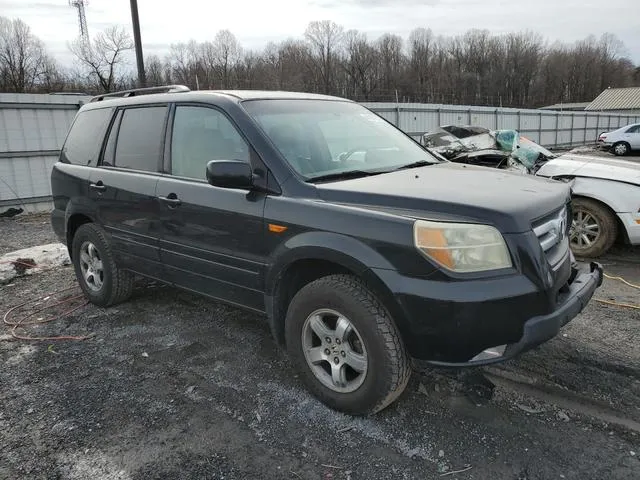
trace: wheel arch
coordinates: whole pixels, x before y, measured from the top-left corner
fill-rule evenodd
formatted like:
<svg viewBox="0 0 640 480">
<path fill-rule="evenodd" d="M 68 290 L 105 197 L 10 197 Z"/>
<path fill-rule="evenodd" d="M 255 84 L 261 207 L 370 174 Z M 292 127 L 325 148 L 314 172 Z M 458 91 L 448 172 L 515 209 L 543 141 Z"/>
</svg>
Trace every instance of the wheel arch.
<svg viewBox="0 0 640 480">
<path fill-rule="evenodd" d="M 94 223 L 94 218 L 90 215 L 84 212 L 76 211 L 67 212 L 67 218 L 65 224 L 65 231 L 68 254 L 72 260 L 72 245 L 75 234 L 80 227 L 81 226 L 88 223 Z"/>
<path fill-rule="evenodd" d="M 302 287 L 322 277 L 334 274 L 348 274 L 359 278 L 383 304 L 400 330 L 403 322 L 403 312 L 391 291 L 383 281 L 370 268 L 381 264 L 386 268 L 392 268 L 388 261 L 370 247 L 351 237 L 330 234 L 309 236 L 303 241 L 297 242 L 297 247 L 289 249 L 277 256 L 278 261 L 267 271 L 265 289 L 265 304 L 272 334 L 279 345 L 284 345 L 284 328 L 288 305 L 293 297 Z"/>
<path fill-rule="evenodd" d="M 634 204 L 632 199 L 637 198 L 637 193 L 640 189 L 638 186 L 612 180 L 576 177 L 573 182 L 572 187 L 572 198 L 582 198 L 595 201 L 604 206 L 613 216 L 618 227 L 618 236 L 617 240 L 627 242 L 629 237 L 629 233 L 626 226 L 618 216 L 618 212 L 632 212 L 636 211 L 638 207 Z"/>
</svg>

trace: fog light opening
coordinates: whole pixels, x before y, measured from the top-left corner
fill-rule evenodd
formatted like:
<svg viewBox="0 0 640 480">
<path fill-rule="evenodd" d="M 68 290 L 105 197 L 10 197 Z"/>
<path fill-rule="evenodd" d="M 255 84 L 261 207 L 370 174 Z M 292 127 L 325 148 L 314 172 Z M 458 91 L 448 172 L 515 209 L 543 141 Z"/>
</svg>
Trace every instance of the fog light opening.
<svg viewBox="0 0 640 480">
<path fill-rule="evenodd" d="M 483 351 L 474 357 L 470 360 L 471 362 L 489 360 L 497 358 L 503 356 L 507 346 L 505 343 L 505 345 L 501 345 L 489 348 Z"/>
</svg>

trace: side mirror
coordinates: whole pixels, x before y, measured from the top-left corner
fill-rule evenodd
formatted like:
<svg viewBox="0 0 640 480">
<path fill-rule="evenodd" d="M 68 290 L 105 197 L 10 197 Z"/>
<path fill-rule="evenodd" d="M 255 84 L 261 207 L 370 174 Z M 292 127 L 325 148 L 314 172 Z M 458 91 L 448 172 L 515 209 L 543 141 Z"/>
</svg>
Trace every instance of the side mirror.
<svg viewBox="0 0 640 480">
<path fill-rule="evenodd" d="M 207 163 L 206 170 L 206 175 L 208 183 L 214 186 L 225 188 L 250 189 L 253 185 L 253 180 L 254 176 L 252 170 L 251 165 L 246 162 L 234 160 L 212 160 Z"/>
</svg>

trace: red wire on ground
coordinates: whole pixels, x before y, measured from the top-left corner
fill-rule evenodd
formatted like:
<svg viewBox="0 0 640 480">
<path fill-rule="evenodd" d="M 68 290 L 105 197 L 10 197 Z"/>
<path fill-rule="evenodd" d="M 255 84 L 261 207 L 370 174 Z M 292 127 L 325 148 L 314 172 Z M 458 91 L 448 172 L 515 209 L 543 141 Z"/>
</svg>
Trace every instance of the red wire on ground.
<svg viewBox="0 0 640 480">
<path fill-rule="evenodd" d="M 89 303 L 86 301 L 73 307 L 56 316 L 46 319 L 31 321 L 25 321 L 36 314 L 58 306 L 70 303 L 83 297 L 81 293 L 63 299 L 51 304 L 38 309 L 15 321 L 9 320 L 10 314 L 18 309 L 40 301 L 41 299 L 30 300 L 9 309 L 5 314 L 3 318 L 3 323 L 11 327 L 9 332 L 13 338 L 29 341 L 34 341 L 85 340 L 92 337 L 93 334 L 81 336 L 73 336 L 69 335 L 59 336 L 28 336 L 17 333 L 16 331 L 20 326 L 24 331 L 24 326 L 29 325 L 39 325 L 51 322 L 65 317 L 78 310 Z M 54 292 L 49 297 L 57 295 L 76 288 L 75 286 L 64 289 Z"/>
</svg>

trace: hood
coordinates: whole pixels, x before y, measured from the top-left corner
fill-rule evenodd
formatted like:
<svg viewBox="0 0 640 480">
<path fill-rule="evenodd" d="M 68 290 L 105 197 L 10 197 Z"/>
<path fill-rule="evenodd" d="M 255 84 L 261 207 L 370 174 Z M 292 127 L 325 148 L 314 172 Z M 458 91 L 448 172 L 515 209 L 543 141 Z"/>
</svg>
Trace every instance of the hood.
<svg viewBox="0 0 640 480">
<path fill-rule="evenodd" d="M 577 176 L 603 179 L 635 184 L 640 186 L 640 163 L 625 160 L 596 156 L 565 154 L 544 164 L 537 173 L 537 175 L 546 177 L 567 176 Z"/>
<path fill-rule="evenodd" d="M 504 233 L 518 233 L 531 230 L 531 222 L 563 206 L 570 200 L 570 189 L 566 184 L 533 176 L 517 174 L 506 171 L 449 162 L 373 176 L 316 185 L 320 198 L 326 201 L 406 214 L 410 216 L 435 220 L 469 221 L 492 224 Z"/>
</svg>

